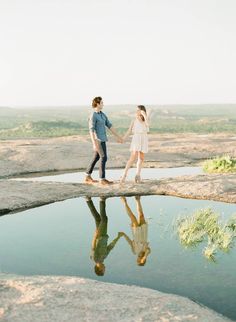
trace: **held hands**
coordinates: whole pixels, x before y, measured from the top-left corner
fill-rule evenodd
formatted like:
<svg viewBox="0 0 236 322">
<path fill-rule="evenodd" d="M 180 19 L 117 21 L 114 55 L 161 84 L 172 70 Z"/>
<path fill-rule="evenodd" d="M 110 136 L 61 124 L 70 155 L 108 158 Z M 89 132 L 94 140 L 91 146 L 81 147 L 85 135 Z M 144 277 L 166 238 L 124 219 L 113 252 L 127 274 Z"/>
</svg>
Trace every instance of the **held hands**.
<svg viewBox="0 0 236 322">
<path fill-rule="evenodd" d="M 117 138 L 117 142 L 120 143 L 124 143 L 124 141 L 122 137 L 118 136 Z"/>
<path fill-rule="evenodd" d="M 127 136 L 125 134 L 122 138 L 124 144 L 127 138 Z"/>
<path fill-rule="evenodd" d="M 122 137 L 119 136 L 117 139 L 117 142 L 120 143 L 125 143 L 125 142 L 127 138 L 127 136 L 125 135 Z"/>
</svg>

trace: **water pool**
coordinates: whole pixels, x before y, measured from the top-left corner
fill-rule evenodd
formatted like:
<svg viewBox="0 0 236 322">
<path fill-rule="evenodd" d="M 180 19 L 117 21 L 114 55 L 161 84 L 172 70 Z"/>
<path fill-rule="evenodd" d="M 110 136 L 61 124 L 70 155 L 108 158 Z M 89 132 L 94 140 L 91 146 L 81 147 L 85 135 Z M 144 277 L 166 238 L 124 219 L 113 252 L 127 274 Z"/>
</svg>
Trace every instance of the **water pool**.
<svg viewBox="0 0 236 322">
<path fill-rule="evenodd" d="M 176 168 L 146 168 L 142 169 L 142 179 L 157 179 L 171 177 L 175 177 L 183 175 L 192 175 L 203 174 L 203 170 L 199 167 L 180 167 Z M 43 181 L 66 182 L 74 182 L 79 183 L 84 181 L 85 173 L 81 171 L 76 172 L 60 174 L 52 173 L 50 175 L 36 176 L 32 177 L 33 174 L 29 174 L 29 177 L 22 178 L 15 178 L 10 180 L 16 180 L 39 181 Z M 119 180 L 123 172 L 123 169 L 107 169 L 106 172 L 107 178 L 111 180 Z M 135 168 L 131 168 L 128 173 L 127 180 L 133 180 L 136 170 Z M 93 173 L 93 178 L 98 179 L 99 177 L 97 169 Z"/>
<path fill-rule="evenodd" d="M 193 200 L 162 196 L 142 196 L 140 201 L 147 224 L 148 236 L 148 246 L 150 250 L 145 265 L 141 266 L 137 265 L 137 256 L 133 253 L 130 245 L 122 233 L 115 245 L 115 240 L 120 232 L 125 233 L 132 242 L 131 213 L 129 217 L 124 201 L 120 198 L 111 198 L 104 200 L 93 198 L 89 200 L 82 198 L 76 198 L 28 210 L 20 213 L 7 215 L 0 217 L 0 271 L 5 272 L 26 275 L 65 275 L 85 277 L 109 282 L 143 286 L 169 293 L 183 295 L 203 304 L 233 319 L 236 319 L 236 251 L 233 247 L 229 253 L 217 252 L 215 263 L 207 260 L 202 253 L 205 246 L 204 242 L 192 249 L 187 249 L 181 246 L 174 226 L 180 215 L 190 215 L 196 210 L 209 207 L 220 214 L 223 222 L 236 213 L 236 205 L 210 201 Z M 103 223 L 101 229 L 103 238 L 100 242 L 100 254 L 95 254 L 92 246 L 96 229 L 96 217 L 93 206 L 97 209 L 98 213 L 104 213 L 105 205 L 107 218 Z M 96 275 L 94 269 L 95 257 L 103 256 L 103 262 L 106 268 L 103 276 Z M 127 197 L 126 202 L 137 219 L 137 200 L 133 197 Z"/>
</svg>

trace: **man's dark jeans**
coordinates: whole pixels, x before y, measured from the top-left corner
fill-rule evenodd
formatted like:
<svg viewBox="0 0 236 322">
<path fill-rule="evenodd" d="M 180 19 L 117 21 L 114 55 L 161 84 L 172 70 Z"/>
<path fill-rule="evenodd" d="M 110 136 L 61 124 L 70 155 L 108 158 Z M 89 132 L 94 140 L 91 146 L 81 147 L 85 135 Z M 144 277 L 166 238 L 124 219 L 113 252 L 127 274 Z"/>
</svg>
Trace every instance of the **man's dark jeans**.
<svg viewBox="0 0 236 322">
<path fill-rule="evenodd" d="M 105 179 L 105 168 L 107 160 L 107 155 L 106 142 L 99 142 L 99 152 L 95 151 L 94 154 L 93 158 L 90 163 L 86 171 L 87 175 L 91 175 L 95 166 L 99 159 L 100 159 L 99 171 L 99 175 L 100 179 Z"/>
</svg>

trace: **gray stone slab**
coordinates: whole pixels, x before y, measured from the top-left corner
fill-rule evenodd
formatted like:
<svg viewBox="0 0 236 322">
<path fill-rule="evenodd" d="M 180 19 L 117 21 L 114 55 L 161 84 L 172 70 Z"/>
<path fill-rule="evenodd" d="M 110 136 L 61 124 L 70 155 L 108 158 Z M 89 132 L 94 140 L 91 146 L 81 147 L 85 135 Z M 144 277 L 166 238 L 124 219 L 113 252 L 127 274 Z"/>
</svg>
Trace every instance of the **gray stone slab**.
<svg viewBox="0 0 236 322">
<path fill-rule="evenodd" d="M 236 174 L 214 174 L 210 175 L 202 175 L 184 176 L 173 178 L 157 180 L 144 180 L 141 184 L 137 184 L 130 182 L 121 185 L 116 181 L 113 185 L 105 186 L 98 184 L 90 185 L 79 183 L 34 182 L 28 181 L 0 180 L 0 214 L 4 214 L 13 211 L 18 211 L 54 202 L 82 196 L 95 196 L 112 197 L 124 195 L 128 196 L 135 195 L 165 195 L 181 197 L 185 198 L 214 200 L 231 203 L 236 203 Z"/>
<path fill-rule="evenodd" d="M 161 292 L 145 288 L 107 283 L 76 277 L 41 276 L 27 277 L 12 276 L 0 274 L 0 320 L 6 322 L 50 322 L 54 321 L 61 322 L 66 321 L 80 322 L 87 321 L 118 322 L 141 321 L 186 321 L 213 322 L 230 321 L 229 319 L 211 310 L 188 299 L 177 295 L 161 293 Z"/>
</svg>

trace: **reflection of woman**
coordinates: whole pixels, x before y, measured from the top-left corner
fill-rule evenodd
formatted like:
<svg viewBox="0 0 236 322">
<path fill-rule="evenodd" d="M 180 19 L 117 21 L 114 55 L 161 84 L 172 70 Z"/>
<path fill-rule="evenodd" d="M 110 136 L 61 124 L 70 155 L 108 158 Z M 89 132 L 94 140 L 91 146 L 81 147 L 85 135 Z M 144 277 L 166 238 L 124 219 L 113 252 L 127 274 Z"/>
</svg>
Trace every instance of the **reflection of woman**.
<svg viewBox="0 0 236 322">
<path fill-rule="evenodd" d="M 125 238 L 129 244 L 133 253 L 138 256 L 137 257 L 137 263 L 140 267 L 141 266 L 145 265 L 147 258 L 151 251 L 149 246 L 148 239 L 148 224 L 146 223 L 141 204 L 140 200 L 140 196 L 136 196 L 135 198 L 136 200 L 138 216 L 138 220 L 135 216 L 129 206 L 125 197 L 121 197 L 121 199 L 125 206 L 127 213 L 131 220 L 131 223 L 133 239 L 132 241 L 125 233 L 121 233 Z"/>
<path fill-rule="evenodd" d="M 118 232 L 118 236 L 108 245 L 108 241 L 109 237 L 107 233 L 107 228 L 108 218 L 106 215 L 106 209 L 105 198 L 100 198 L 100 215 L 94 205 L 92 200 L 88 197 L 86 200 L 89 208 L 95 220 L 96 228 L 92 242 L 92 246 L 91 259 L 93 259 L 95 263 L 94 269 L 96 274 L 100 276 L 103 276 L 105 272 L 105 268 L 104 261 L 110 252 L 114 247 L 119 239 L 121 238 L 122 234 Z"/>
</svg>

